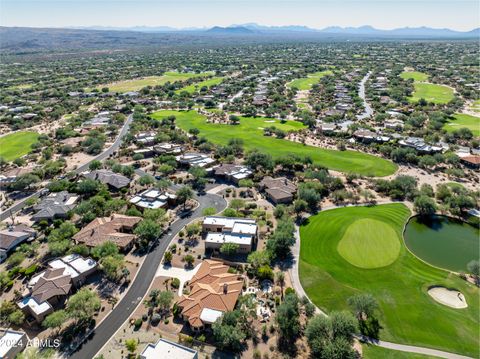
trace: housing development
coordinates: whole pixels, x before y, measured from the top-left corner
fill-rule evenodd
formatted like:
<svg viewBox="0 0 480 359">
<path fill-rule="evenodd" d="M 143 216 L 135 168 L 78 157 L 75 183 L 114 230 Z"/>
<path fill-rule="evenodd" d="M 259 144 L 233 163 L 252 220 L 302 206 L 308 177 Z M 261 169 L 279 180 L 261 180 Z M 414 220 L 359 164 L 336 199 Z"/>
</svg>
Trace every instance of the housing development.
<svg viewBox="0 0 480 359">
<path fill-rule="evenodd" d="M 477 31 L 459 32 L 421 28 L 386 31 L 268 27 L 249 25 L 178 31 L 0 28 L 0 358 L 146 359 L 221 358 L 478 358 L 480 354 L 480 189 L 480 54 Z"/>
</svg>

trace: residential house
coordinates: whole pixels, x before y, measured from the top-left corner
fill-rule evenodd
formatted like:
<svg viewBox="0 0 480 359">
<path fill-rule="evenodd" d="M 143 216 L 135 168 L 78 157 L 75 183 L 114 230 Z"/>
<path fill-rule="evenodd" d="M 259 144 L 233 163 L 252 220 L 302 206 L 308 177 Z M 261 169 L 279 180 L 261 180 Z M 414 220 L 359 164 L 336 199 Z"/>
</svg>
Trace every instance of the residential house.
<svg viewBox="0 0 480 359">
<path fill-rule="evenodd" d="M 108 111 L 104 111 L 99 113 L 94 117 L 91 119 L 84 122 L 82 126 L 86 128 L 92 129 L 102 127 L 104 127 L 110 124 L 110 114 Z"/>
<path fill-rule="evenodd" d="M 480 167 L 480 155 L 470 155 L 466 156 L 460 157 L 460 162 L 462 163 L 466 166 L 473 169 L 479 169 Z"/>
<path fill-rule="evenodd" d="M 8 186 L 16 181 L 19 176 L 29 173 L 31 173 L 34 168 L 35 167 L 29 166 L 31 167 L 26 167 L 16 168 L 9 170 L 4 170 L 0 175 L 0 189 L 4 189 L 8 187 Z"/>
<path fill-rule="evenodd" d="M 26 348 L 28 340 L 26 333 L 22 331 L 17 331 L 10 329 L 0 329 L 0 358 L 5 359 L 13 359 Z"/>
<path fill-rule="evenodd" d="M 188 167 L 194 166 L 203 167 L 208 167 L 214 164 L 215 160 L 207 155 L 199 153 L 186 153 L 175 157 L 176 161 L 181 165 Z"/>
<path fill-rule="evenodd" d="M 7 258 L 9 252 L 13 250 L 20 244 L 28 240 L 36 237 L 37 233 L 35 230 L 24 224 L 17 224 L 19 225 L 12 226 L 0 231 L 0 263 Z"/>
<path fill-rule="evenodd" d="M 134 155 L 139 154 L 143 156 L 143 158 L 149 158 L 154 156 L 155 154 L 155 150 L 154 152 L 153 147 L 146 147 L 142 148 L 138 148 L 133 151 L 133 153 Z"/>
<path fill-rule="evenodd" d="M 433 146 L 426 144 L 424 140 L 422 138 L 414 137 L 408 137 L 408 138 L 401 140 L 398 142 L 401 146 L 413 148 L 419 152 L 424 153 L 433 153 L 442 152 L 443 148 L 438 146 Z"/>
<path fill-rule="evenodd" d="M 151 209 L 166 208 L 170 205 L 171 206 L 175 205 L 177 197 L 174 193 L 171 193 L 167 191 L 163 191 L 156 189 L 148 189 L 132 197 L 129 202 L 142 209 Z"/>
<path fill-rule="evenodd" d="M 90 258 L 84 258 L 77 254 L 72 254 L 49 262 L 48 267 L 45 271 L 33 277 L 28 283 L 27 292 L 22 299 L 17 303 L 18 307 L 35 321 L 41 323 L 46 316 L 54 311 L 54 307 L 62 304 L 67 298 L 73 288 L 77 288 L 81 286 L 89 275 L 96 271 L 98 265 L 97 262 Z"/>
<path fill-rule="evenodd" d="M 371 131 L 367 130 L 363 130 L 359 129 L 354 132 L 353 135 L 355 138 L 356 139 L 364 143 L 370 143 L 374 141 L 377 136 L 377 134 Z"/>
<path fill-rule="evenodd" d="M 78 196 L 73 194 L 71 194 L 66 191 L 60 191 L 62 192 L 52 193 L 47 196 L 48 197 L 43 198 L 41 202 L 33 207 L 33 208 L 36 213 L 31 218 L 34 222 L 38 222 L 42 220 L 52 221 L 59 218 L 67 218 L 69 212 L 75 208 L 77 204 Z"/>
<path fill-rule="evenodd" d="M 156 134 L 154 131 L 151 131 L 147 132 L 141 132 L 137 134 L 134 136 L 135 140 L 138 144 L 145 145 L 145 146 L 152 145 L 155 143 Z"/>
<path fill-rule="evenodd" d="M 338 126 L 334 123 L 323 123 L 319 125 L 318 128 L 322 134 L 329 135 L 334 134 L 335 131 L 337 127 Z"/>
<path fill-rule="evenodd" d="M 225 265 L 221 262 L 212 260 L 204 260 L 200 266 L 197 272 L 189 282 L 189 294 L 181 297 L 177 303 L 183 317 L 194 331 L 198 331 L 204 329 L 212 324 L 225 313 L 234 309 L 239 296 L 241 294 L 243 283 L 243 278 L 234 273 L 228 273 L 229 266 Z"/>
<path fill-rule="evenodd" d="M 89 172 L 82 173 L 84 177 L 89 179 L 96 180 L 104 184 L 108 185 L 109 189 L 114 190 L 119 190 L 130 185 L 131 180 L 125 176 L 121 175 L 109 170 L 103 169 L 99 169 L 101 170 L 96 170 Z"/>
<path fill-rule="evenodd" d="M 137 237 L 133 232 L 134 227 L 143 219 L 141 217 L 129 216 L 117 214 L 114 214 L 109 217 L 96 218 L 73 236 L 72 239 L 78 244 L 84 244 L 90 247 L 95 247 L 108 241 L 115 243 L 120 249 L 125 251 L 131 248 Z"/>
<path fill-rule="evenodd" d="M 147 344 L 147 345 L 140 355 L 140 359 L 157 359 L 161 358 L 176 359 L 198 359 L 198 352 L 195 350 L 190 348 L 168 340 L 161 338 L 154 344 Z"/>
<path fill-rule="evenodd" d="M 218 252 L 223 244 L 228 243 L 234 243 L 239 245 L 238 253 L 247 253 L 251 252 L 256 242 L 258 235 L 258 227 L 254 219 L 209 216 L 204 219 L 202 226 L 202 231 L 206 233 L 205 242 L 205 249 Z"/>
<path fill-rule="evenodd" d="M 267 175 L 259 184 L 260 189 L 265 191 L 267 198 L 271 200 L 274 204 L 288 203 L 292 202 L 297 189 L 297 186 L 291 181 L 284 177 L 277 178 L 273 178 Z"/>
<path fill-rule="evenodd" d="M 157 154 L 178 154 L 183 153 L 184 149 L 181 145 L 172 143 L 162 143 L 154 146 L 153 149 Z"/>
<path fill-rule="evenodd" d="M 253 172 L 251 169 L 246 166 L 241 165 L 229 164 L 222 164 L 212 168 L 215 176 L 223 178 L 228 181 L 235 182 L 237 185 L 240 180 L 248 178 L 252 176 Z"/>
<path fill-rule="evenodd" d="M 403 128 L 404 126 L 404 122 L 398 119 L 388 119 L 384 121 L 384 127 L 387 129 L 398 130 Z"/>
</svg>

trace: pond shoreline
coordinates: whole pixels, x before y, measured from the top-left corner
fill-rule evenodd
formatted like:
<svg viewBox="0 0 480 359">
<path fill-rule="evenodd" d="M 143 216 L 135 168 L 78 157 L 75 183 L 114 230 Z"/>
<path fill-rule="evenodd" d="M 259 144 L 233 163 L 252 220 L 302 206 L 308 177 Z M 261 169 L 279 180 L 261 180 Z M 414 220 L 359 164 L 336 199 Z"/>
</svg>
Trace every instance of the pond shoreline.
<svg viewBox="0 0 480 359">
<path fill-rule="evenodd" d="M 459 275 L 465 271 L 458 271 L 443 267 L 432 263 L 422 258 L 410 248 L 411 247 L 407 243 L 407 237 L 406 233 L 409 225 L 415 220 L 422 218 L 423 217 L 417 214 L 409 217 L 406 222 L 403 228 L 402 233 L 402 237 L 404 244 L 407 249 L 414 257 L 428 265 L 441 270 L 458 275 Z M 454 224 L 461 225 L 466 225 L 470 227 L 474 230 L 479 230 L 478 226 L 461 218 L 457 217 L 439 214 L 436 213 L 428 217 L 434 217 L 453 222 Z M 434 230 L 424 223 L 418 221 L 419 224 L 422 224 L 431 230 Z"/>
</svg>

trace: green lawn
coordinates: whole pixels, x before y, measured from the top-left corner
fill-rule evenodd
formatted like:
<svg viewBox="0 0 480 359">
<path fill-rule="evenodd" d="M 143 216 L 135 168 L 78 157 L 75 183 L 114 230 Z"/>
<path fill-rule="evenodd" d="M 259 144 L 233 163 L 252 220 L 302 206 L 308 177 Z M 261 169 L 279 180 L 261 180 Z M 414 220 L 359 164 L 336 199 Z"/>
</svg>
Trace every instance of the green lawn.
<svg viewBox="0 0 480 359">
<path fill-rule="evenodd" d="M 325 211 L 309 218 L 309 223 L 300 228 L 301 242 L 300 265 L 299 269 L 301 283 L 314 304 L 327 311 L 348 309 L 347 299 L 356 293 L 364 292 L 374 294 L 380 305 L 379 321 L 383 328 L 380 333 L 380 338 L 389 341 L 438 349 L 478 357 L 479 353 L 479 289 L 449 272 L 434 268 L 417 259 L 407 250 L 401 237 L 403 228 L 411 212 L 402 204 L 388 204 L 371 207 L 350 207 Z M 392 264 L 381 268 L 369 269 L 359 268 L 351 264 L 338 253 L 338 244 L 350 226 L 357 220 L 369 219 L 384 222 L 394 230 L 396 238 L 401 244 L 399 256 Z M 465 296 L 470 307 L 460 310 L 453 309 L 435 302 L 426 292 L 431 285 L 439 285 L 460 290 Z M 377 236 L 372 228 L 372 237 Z"/>
<path fill-rule="evenodd" d="M 161 76 L 150 76 L 137 79 L 126 80 L 104 85 L 97 86 L 97 89 L 108 87 L 110 91 L 117 92 L 122 92 L 137 91 L 147 86 L 163 85 L 168 82 L 172 82 L 183 81 L 193 78 L 208 76 L 213 75 L 213 72 L 195 73 L 186 73 L 170 72 L 166 72 Z"/>
<path fill-rule="evenodd" d="M 300 155 L 309 155 L 314 162 L 334 170 L 345 172 L 353 172 L 368 176 L 386 176 L 394 173 L 397 167 L 390 161 L 371 155 L 354 151 L 342 151 L 322 149 L 272 137 L 263 136 L 263 128 L 274 126 L 285 131 L 293 131 L 305 128 L 302 123 L 295 121 L 287 121 L 283 123 L 276 119 L 259 117 L 255 118 L 241 117 L 239 125 L 212 124 L 206 123 L 206 118 L 195 111 L 173 111 L 165 110 L 152 114 L 153 118 L 160 119 L 172 115 L 176 116 L 176 125 L 185 130 L 196 128 L 200 130 L 200 136 L 204 136 L 214 143 L 224 145 L 232 138 L 242 138 L 246 150 L 257 149 L 276 157 L 292 153 Z"/>
<path fill-rule="evenodd" d="M 469 128 L 475 136 L 480 136 L 480 117 L 477 117 L 466 114 L 460 114 L 458 113 L 453 115 L 454 119 L 450 121 L 445 124 L 444 129 L 449 132 L 452 132 L 461 128 Z"/>
<path fill-rule="evenodd" d="M 310 90 L 314 84 L 318 83 L 322 77 L 333 74 L 332 73 L 332 71 L 328 70 L 325 71 L 317 72 L 316 73 L 308 74 L 307 77 L 303 78 L 296 79 L 290 82 L 287 86 L 291 88 L 296 88 L 299 90 Z"/>
<path fill-rule="evenodd" d="M 436 84 L 420 82 L 414 82 L 414 91 L 412 95 L 409 99 L 410 102 L 418 102 L 422 98 L 428 102 L 432 102 L 436 104 L 446 104 L 454 98 L 454 93 L 452 89 L 446 86 Z"/>
<path fill-rule="evenodd" d="M 182 92 L 185 91 L 191 94 L 195 93 L 193 92 L 198 92 L 202 87 L 206 87 L 209 88 L 219 84 L 223 81 L 223 77 L 215 77 L 196 83 L 190 85 L 182 88 L 176 91 L 177 94 Z"/>
<path fill-rule="evenodd" d="M 415 71 L 405 71 L 400 74 L 400 76 L 401 78 L 406 79 L 412 79 L 415 81 L 423 82 L 428 80 L 429 75 L 421 72 Z"/>
<path fill-rule="evenodd" d="M 344 259 L 353 265 L 362 268 L 377 268 L 386 266 L 392 263 L 397 259 L 400 252 L 400 241 L 396 235 L 394 229 L 389 225 L 384 222 L 372 219 L 360 219 L 351 224 L 346 230 L 338 245 L 338 251 Z"/>
<path fill-rule="evenodd" d="M 20 131 L 1 137 L 0 138 L 0 157 L 3 157 L 6 161 L 11 161 L 24 155 L 28 154 L 31 150 L 31 146 L 36 143 L 39 136 L 39 134 L 35 132 L 27 131 Z"/>
<path fill-rule="evenodd" d="M 373 345 L 368 345 L 364 344 L 362 347 L 362 359 L 386 359 L 384 358 L 392 359 L 428 359 L 439 358 L 432 356 L 405 352 L 388 349 Z"/>
<path fill-rule="evenodd" d="M 412 71 L 401 72 L 400 76 L 404 79 L 414 79 L 414 91 L 411 97 L 408 98 L 410 102 L 418 102 L 422 98 L 428 102 L 432 102 L 436 104 L 446 104 L 454 98 L 454 93 L 452 89 L 446 86 L 426 82 L 430 76 L 422 72 Z"/>
</svg>

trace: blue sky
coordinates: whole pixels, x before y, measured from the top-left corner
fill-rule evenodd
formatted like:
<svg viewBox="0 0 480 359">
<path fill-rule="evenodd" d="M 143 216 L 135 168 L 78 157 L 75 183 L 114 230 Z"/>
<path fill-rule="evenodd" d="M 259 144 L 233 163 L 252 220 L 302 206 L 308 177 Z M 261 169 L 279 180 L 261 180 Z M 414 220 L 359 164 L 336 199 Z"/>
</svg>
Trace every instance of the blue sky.
<svg viewBox="0 0 480 359">
<path fill-rule="evenodd" d="M 0 26 L 60 27 L 75 26 L 113 26 L 120 27 L 143 26 L 200 27 L 221 26 L 251 22 L 267 25 L 304 25 L 317 28 L 335 25 L 342 26 L 352 26 L 371 25 L 378 28 L 385 29 L 408 26 L 425 26 L 439 28 L 446 27 L 459 30 L 469 30 L 480 26 L 480 1 L 475 0 L 317 0 L 93 0 L 0 0 Z"/>
</svg>

